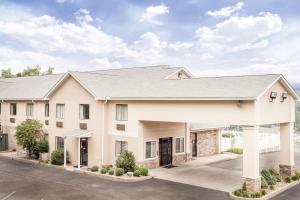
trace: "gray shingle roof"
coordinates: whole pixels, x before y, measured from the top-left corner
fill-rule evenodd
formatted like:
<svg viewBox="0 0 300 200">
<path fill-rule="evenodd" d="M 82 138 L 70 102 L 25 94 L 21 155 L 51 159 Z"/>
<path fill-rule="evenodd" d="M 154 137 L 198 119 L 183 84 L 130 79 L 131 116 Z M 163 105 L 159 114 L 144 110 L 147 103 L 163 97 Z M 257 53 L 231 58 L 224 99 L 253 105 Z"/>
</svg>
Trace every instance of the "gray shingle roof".
<svg viewBox="0 0 300 200">
<path fill-rule="evenodd" d="M 188 99 L 254 99 L 260 94 L 281 75 L 261 75 L 239 76 L 217 77 L 209 77 L 186 79 L 164 79 L 169 75 L 177 71 L 182 68 L 173 68 L 166 66 L 158 66 L 154 67 L 148 67 L 120 69 L 103 70 L 88 72 L 69 72 L 98 99 L 104 99 L 108 97 L 112 99 L 153 99 L 158 98 L 162 99 L 166 98 L 181 99 L 183 98 Z M 49 91 L 63 76 L 61 73 L 57 75 L 3 79 L 0 80 L 0 99 L 43 99 Z"/>
</svg>

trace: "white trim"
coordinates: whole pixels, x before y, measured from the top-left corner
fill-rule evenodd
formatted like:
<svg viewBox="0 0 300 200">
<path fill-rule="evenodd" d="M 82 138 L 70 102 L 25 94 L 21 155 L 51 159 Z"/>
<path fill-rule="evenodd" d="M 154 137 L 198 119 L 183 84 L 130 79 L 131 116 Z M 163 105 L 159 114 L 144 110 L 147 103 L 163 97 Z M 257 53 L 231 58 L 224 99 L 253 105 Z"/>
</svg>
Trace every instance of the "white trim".
<svg viewBox="0 0 300 200">
<path fill-rule="evenodd" d="M 183 67 L 179 69 L 172 73 L 163 79 L 171 79 L 169 78 L 176 74 L 182 71 L 190 78 L 194 78 L 193 75 L 185 68 Z"/>
<path fill-rule="evenodd" d="M 158 158 L 157 152 L 158 150 L 158 139 L 154 139 L 152 140 L 144 140 L 144 154 L 143 158 L 144 156 L 144 161 L 154 160 Z M 155 142 L 155 157 L 147 158 L 146 157 L 146 142 Z"/>
<path fill-rule="evenodd" d="M 177 100 L 184 100 L 182 101 L 189 100 L 201 100 L 206 101 L 217 100 L 215 101 L 223 100 L 227 100 L 232 101 L 237 100 L 252 101 L 256 100 L 256 97 L 230 97 L 226 98 L 222 97 L 114 97 L 116 98 L 112 97 L 111 96 L 110 101 L 128 100 L 132 101 L 137 100 L 148 100 L 152 101 L 153 100 L 160 100 L 158 101 L 164 100 L 168 101 Z M 99 98 L 95 100 L 102 100 L 100 101 L 106 100 L 103 98 Z"/>
</svg>

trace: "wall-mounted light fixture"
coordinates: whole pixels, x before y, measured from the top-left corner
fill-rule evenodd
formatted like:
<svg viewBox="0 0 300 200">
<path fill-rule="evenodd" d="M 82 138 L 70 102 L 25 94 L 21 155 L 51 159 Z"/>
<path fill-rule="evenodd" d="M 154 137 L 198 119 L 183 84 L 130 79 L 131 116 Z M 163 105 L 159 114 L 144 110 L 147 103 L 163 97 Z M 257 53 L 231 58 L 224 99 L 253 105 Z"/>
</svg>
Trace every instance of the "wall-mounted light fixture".
<svg viewBox="0 0 300 200">
<path fill-rule="evenodd" d="M 273 102 L 274 98 L 275 100 L 277 96 L 277 92 L 271 92 L 270 95 L 270 102 Z"/>
<path fill-rule="evenodd" d="M 236 107 L 241 107 L 242 105 L 242 100 L 238 100 L 236 105 L 238 106 Z"/>
<path fill-rule="evenodd" d="M 288 96 L 287 93 L 282 93 L 281 99 L 281 103 L 282 102 L 286 101 L 284 100 L 287 99 Z"/>
</svg>

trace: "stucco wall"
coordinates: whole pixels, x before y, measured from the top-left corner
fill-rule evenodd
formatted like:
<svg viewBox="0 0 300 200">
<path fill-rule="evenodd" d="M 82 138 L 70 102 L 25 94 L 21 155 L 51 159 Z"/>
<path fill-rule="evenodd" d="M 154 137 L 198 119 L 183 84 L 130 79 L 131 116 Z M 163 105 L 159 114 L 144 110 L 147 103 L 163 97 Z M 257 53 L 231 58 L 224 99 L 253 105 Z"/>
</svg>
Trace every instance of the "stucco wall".
<svg viewBox="0 0 300 200">
<path fill-rule="evenodd" d="M 102 119 L 103 119 L 102 114 L 102 102 L 98 101 L 95 101 L 93 97 L 75 80 L 70 77 L 51 95 L 49 102 L 50 102 L 50 132 L 49 141 L 50 153 L 55 149 L 55 136 L 63 136 L 63 134 L 67 132 L 75 129 L 79 129 L 79 122 L 87 123 L 88 130 L 92 130 L 92 137 L 88 139 L 88 164 L 89 166 L 101 164 L 101 136 L 102 130 L 101 128 L 103 124 Z M 70 157 L 71 164 L 77 164 L 78 148 L 78 139 L 70 136 L 67 140 L 67 146 Z M 79 104 L 89 104 L 90 107 L 89 120 L 79 120 Z M 65 108 L 64 119 L 56 119 L 56 104 L 65 104 Z M 56 121 L 63 122 L 63 128 L 56 128 Z"/>
</svg>

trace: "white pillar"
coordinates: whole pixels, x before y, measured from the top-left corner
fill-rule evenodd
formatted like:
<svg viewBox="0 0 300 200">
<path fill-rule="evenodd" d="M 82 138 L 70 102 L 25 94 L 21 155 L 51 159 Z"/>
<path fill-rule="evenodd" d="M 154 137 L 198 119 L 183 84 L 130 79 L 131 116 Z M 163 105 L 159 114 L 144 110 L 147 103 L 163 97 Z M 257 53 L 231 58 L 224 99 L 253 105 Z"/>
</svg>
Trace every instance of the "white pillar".
<svg viewBox="0 0 300 200">
<path fill-rule="evenodd" d="M 79 137 L 78 139 L 78 153 L 77 166 L 78 170 L 80 170 L 80 161 L 81 155 L 80 154 L 81 144 L 80 143 L 81 139 Z"/>
<path fill-rule="evenodd" d="M 279 166 L 281 175 L 286 176 L 291 176 L 293 172 L 294 160 L 294 123 L 284 123 L 280 124 L 280 164 Z"/>
<path fill-rule="evenodd" d="M 259 134 L 258 130 L 258 126 L 243 126 L 243 176 L 246 180 L 247 188 L 249 191 L 254 192 L 260 190 L 261 184 L 260 176 L 259 161 L 259 143 L 258 138 Z"/>
<path fill-rule="evenodd" d="M 67 166 L 67 138 L 65 135 L 64 140 L 64 168 L 68 167 Z"/>
</svg>

